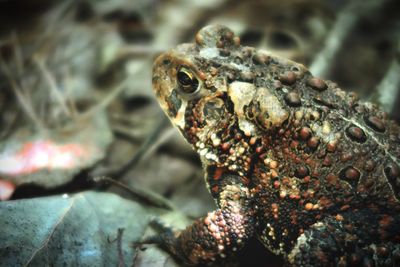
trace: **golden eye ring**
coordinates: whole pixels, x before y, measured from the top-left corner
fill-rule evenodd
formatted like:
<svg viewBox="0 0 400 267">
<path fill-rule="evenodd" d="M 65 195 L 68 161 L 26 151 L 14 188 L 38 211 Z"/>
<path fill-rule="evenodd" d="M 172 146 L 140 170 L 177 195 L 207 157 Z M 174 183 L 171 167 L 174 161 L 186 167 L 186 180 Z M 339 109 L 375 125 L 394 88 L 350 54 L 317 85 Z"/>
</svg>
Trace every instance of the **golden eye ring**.
<svg viewBox="0 0 400 267">
<path fill-rule="evenodd" d="M 184 67 L 182 67 L 178 70 L 177 75 L 177 80 L 179 85 L 182 92 L 186 94 L 192 94 L 196 92 L 198 90 L 199 86 L 199 82 L 195 75 L 194 76 L 193 72 L 188 69 Z"/>
</svg>

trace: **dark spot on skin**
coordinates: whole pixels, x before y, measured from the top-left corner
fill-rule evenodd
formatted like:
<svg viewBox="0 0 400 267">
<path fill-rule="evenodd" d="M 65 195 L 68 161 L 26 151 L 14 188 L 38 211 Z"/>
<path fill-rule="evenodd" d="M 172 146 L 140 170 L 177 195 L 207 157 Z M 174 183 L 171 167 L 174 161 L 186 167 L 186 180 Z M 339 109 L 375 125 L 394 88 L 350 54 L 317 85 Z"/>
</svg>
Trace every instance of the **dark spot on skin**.
<svg viewBox="0 0 400 267">
<path fill-rule="evenodd" d="M 171 61 L 168 59 L 164 59 L 162 63 L 165 65 L 169 65 Z"/>
<path fill-rule="evenodd" d="M 313 100 L 316 103 L 320 105 L 326 106 L 326 107 L 334 109 L 337 108 L 336 104 L 333 103 L 331 99 L 320 97 L 322 96 L 316 96 L 318 97 L 314 97 Z"/>
<path fill-rule="evenodd" d="M 346 130 L 346 133 L 348 137 L 352 140 L 360 143 L 364 143 L 367 139 L 367 137 L 363 130 L 360 128 L 354 125 L 350 125 Z"/>
<path fill-rule="evenodd" d="M 257 65 L 268 64 L 270 60 L 270 56 L 267 55 L 263 53 L 256 53 L 253 57 L 253 62 Z"/>
<path fill-rule="evenodd" d="M 291 71 L 288 71 L 286 72 L 279 77 L 279 79 L 282 83 L 287 85 L 291 85 L 295 83 L 297 78 L 295 73 Z"/>
<path fill-rule="evenodd" d="M 400 173 L 399 169 L 397 165 L 393 163 L 391 163 L 384 168 L 384 172 L 386 176 L 390 181 L 394 181 L 395 179 L 399 177 L 399 173 Z"/>
<path fill-rule="evenodd" d="M 303 141 L 304 139 L 304 141 L 309 139 L 311 136 L 311 129 L 307 127 L 302 127 L 299 132 L 299 136 Z"/>
<path fill-rule="evenodd" d="M 337 148 L 338 142 L 338 140 L 334 140 L 329 142 L 328 143 L 326 148 L 328 152 L 335 152 Z"/>
<path fill-rule="evenodd" d="M 172 117 L 175 117 L 181 106 L 182 102 L 182 100 L 178 97 L 178 93 L 176 89 L 172 90 L 171 94 L 166 100 L 168 107 L 168 115 Z"/>
<path fill-rule="evenodd" d="M 307 144 L 309 148 L 314 150 L 318 147 L 319 143 L 319 139 L 316 137 L 311 137 L 307 143 Z"/>
<path fill-rule="evenodd" d="M 340 178 L 349 182 L 354 186 L 356 184 L 353 182 L 357 182 L 360 177 L 361 174 L 360 173 L 358 170 L 351 166 L 348 166 L 344 168 L 339 172 L 339 176 Z"/>
<path fill-rule="evenodd" d="M 308 175 L 309 175 L 309 171 L 308 167 L 304 165 L 301 165 L 297 167 L 295 171 L 295 176 L 299 178 L 303 178 Z"/>
<path fill-rule="evenodd" d="M 301 106 L 301 100 L 299 94 L 296 92 L 292 92 L 294 91 L 287 93 L 284 98 L 288 105 L 293 107 L 297 107 Z"/>
<path fill-rule="evenodd" d="M 367 125 L 372 129 L 379 132 L 384 132 L 385 130 L 385 126 L 383 122 L 378 117 L 374 116 L 367 116 L 369 117 L 364 117 L 364 120 Z"/>
<path fill-rule="evenodd" d="M 345 173 L 344 173 L 346 178 L 349 179 L 353 179 L 351 180 L 358 179 L 360 176 L 360 172 L 354 168 L 350 167 L 351 168 L 346 169 Z"/>
<path fill-rule="evenodd" d="M 221 145 L 221 149 L 224 151 L 226 151 L 230 148 L 231 144 L 226 142 L 222 144 Z"/>
<path fill-rule="evenodd" d="M 327 89 L 327 86 L 325 82 L 321 79 L 314 77 L 311 78 L 307 80 L 307 85 L 308 85 L 314 89 L 319 91 L 323 91 Z"/>
</svg>

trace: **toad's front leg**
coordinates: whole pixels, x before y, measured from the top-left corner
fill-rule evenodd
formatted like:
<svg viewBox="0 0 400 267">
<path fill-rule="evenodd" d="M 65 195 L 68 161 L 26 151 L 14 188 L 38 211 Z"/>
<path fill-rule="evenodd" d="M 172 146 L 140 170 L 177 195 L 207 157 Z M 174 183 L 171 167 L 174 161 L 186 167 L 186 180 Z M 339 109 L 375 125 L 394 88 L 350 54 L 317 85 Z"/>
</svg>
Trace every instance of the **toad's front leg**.
<svg viewBox="0 0 400 267">
<path fill-rule="evenodd" d="M 209 213 L 205 217 L 198 219 L 184 230 L 175 232 L 165 229 L 161 234 L 161 245 L 185 263 L 189 265 L 206 264 L 227 256 L 242 248 L 249 238 L 253 235 L 255 226 L 254 215 L 249 203 L 250 195 L 248 189 L 238 184 L 225 185 L 219 195 L 219 203 L 220 209 Z"/>
</svg>

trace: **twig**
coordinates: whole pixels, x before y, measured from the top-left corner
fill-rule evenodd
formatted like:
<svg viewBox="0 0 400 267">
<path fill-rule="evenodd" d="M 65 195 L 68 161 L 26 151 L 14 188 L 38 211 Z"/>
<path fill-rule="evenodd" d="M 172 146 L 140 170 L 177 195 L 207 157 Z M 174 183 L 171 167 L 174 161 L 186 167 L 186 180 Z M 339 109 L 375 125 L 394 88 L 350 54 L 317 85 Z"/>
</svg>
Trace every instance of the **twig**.
<svg viewBox="0 0 400 267">
<path fill-rule="evenodd" d="M 83 113 L 81 113 L 78 117 L 78 119 L 86 119 L 96 114 L 100 111 L 105 109 L 121 92 L 125 89 L 128 82 L 128 79 L 126 79 L 123 81 L 114 89 L 99 103 L 98 104 L 87 111 Z"/>
<path fill-rule="evenodd" d="M 0 66 L 3 71 L 7 77 L 13 91 L 17 97 L 18 100 L 21 105 L 23 110 L 27 116 L 31 119 L 38 129 L 42 130 L 46 128 L 45 127 L 42 121 L 37 117 L 35 112 L 31 104 L 27 99 L 27 98 L 24 94 L 22 88 L 19 87 L 19 86 L 13 77 L 8 67 L 1 56 L 0 54 Z"/>
<path fill-rule="evenodd" d="M 111 241 L 110 236 L 107 236 L 107 239 L 108 243 L 114 243 L 116 240 L 117 242 L 118 262 L 118 267 L 124 267 L 125 265 L 123 253 L 122 246 L 122 240 L 124 229 L 125 228 L 118 228 L 117 231 L 117 237 Z"/>
<path fill-rule="evenodd" d="M 171 137 L 174 131 L 175 130 L 171 129 L 165 132 L 162 130 L 169 124 L 168 120 L 164 118 L 165 119 L 161 120 L 141 146 L 136 152 L 133 157 L 118 170 L 109 174 L 119 180 L 126 172 L 132 169 L 144 158 L 149 155 L 159 147 L 163 143 Z"/>
<path fill-rule="evenodd" d="M 139 200 L 141 202 L 145 204 L 159 208 L 167 209 L 170 210 L 174 210 L 174 208 L 172 204 L 166 199 L 160 195 L 148 190 L 136 188 L 129 187 L 122 183 L 111 178 L 103 176 L 99 176 L 95 177 L 92 177 L 91 180 L 96 183 L 109 183 L 118 187 L 121 188 L 129 193 L 135 198 Z"/>
<path fill-rule="evenodd" d="M 14 112 L 10 112 L 9 116 L 11 116 L 11 118 L 9 117 L 7 121 L 9 121 L 3 127 L 3 129 L 1 129 L 0 136 L 0 140 L 2 140 L 4 139 L 12 133 L 13 128 L 18 120 L 19 114 L 20 116 L 20 112 L 18 109 Z"/>
<path fill-rule="evenodd" d="M 14 45 L 14 52 L 16 68 L 18 74 L 16 75 L 21 76 L 22 76 L 24 72 L 23 58 L 20 44 L 16 33 L 14 32 L 13 31 L 11 39 Z"/>
<path fill-rule="evenodd" d="M 127 138 L 131 141 L 137 142 L 141 142 L 141 141 L 145 134 L 147 135 L 147 133 L 143 131 L 144 126 L 139 125 L 134 127 L 130 126 L 131 125 L 124 124 L 120 121 L 117 125 L 112 125 L 111 130 L 117 135 Z M 131 121 L 126 122 L 130 124 Z"/>
<path fill-rule="evenodd" d="M 60 105 L 63 111 L 67 116 L 71 117 L 71 113 L 66 104 L 65 100 L 63 96 L 60 92 L 56 82 L 54 78 L 47 69 L 45 65 L 43 60 L 39 60 L 38 58 L 34 56 L 33 58 L 44 79 L 45 79 L 52 94 L 53 94 Z"/>
<path fill-rule="evenodd" d="M 64 73 L 64 77 L 63 81 L 65 89 L 65 94 L 67 105 L 68 105 L 73 117 L 77 116 L 78 113 L 76 105 L 74 100 L 71 96 L 71 91 L 70 78 L 70 74 L 67 68 Z"/>
<path fill-rule="evenodd" d="M 393 112 L 397 94 L 400 87 L 400 63 L 398 58 L 395 58 L 392 62 L 384 77 L 377 86 L 376 91 L 378 94 L 378 101 L 380 105 L 384 108 L 386 112 Z M 398 44 L 397 52 L 400 53 L 400 41 Z"/>
<path fill-rule="evenodd" d="M 386 3 L 389 0 L 379 0 L 381 1 L 371 0 L 368 1 L 362 0 L 350 1 L 343 9 L 340 13 L 331 31 L 325 41 L 324 47 L 316 56 L 310 67 L 310 71 L 316 76 L 323 77 L 327 77 L 333 65 L 334 59 L 339 51 L 340 51 L 345 40 L 352 30 L 361 16 L 375 11 Z"/>
<path fill-rule="evenodd" d="M 122 228 L 118 228 L 117 243 L 118 257 L 119 261 L 118 263 L 118 267 L 125 267 L 124 257 L 122 249 L 122 238 L 124 229 Z"/>
<path fill-rule="evenodd" d="M 66 1 L 61 1 L 59 5 L 54 8 L 52 8 L 50 12 L 48 12 L 42 16 L 43 24 L 47 27 L 43 27 L 44 31 L 43 34 L 40 35 L 35 44 L 36 46 L 34 51 L 39 51 L 38 47 L 44 47 L 44 45 L 49 39 L 53 39 L 53 36 L 61 33 L 65 28 L 65 26 L 69 24 L 73 19 L 74 14 L 73 9 L 73 4 L 78 1 L 68 0 Z"/>
</svg>

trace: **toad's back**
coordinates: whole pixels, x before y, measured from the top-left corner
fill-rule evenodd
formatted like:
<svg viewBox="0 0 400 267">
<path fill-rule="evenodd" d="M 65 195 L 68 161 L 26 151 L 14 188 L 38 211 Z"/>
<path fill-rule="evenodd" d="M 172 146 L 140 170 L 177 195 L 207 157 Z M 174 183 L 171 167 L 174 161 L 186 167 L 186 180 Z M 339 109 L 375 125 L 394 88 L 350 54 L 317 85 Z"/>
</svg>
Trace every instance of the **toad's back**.
<svg viewBox="0 0 400 267">
<path fill-rule="evenodd" d="M 400 255 L 399 201 L 400 197 L 400 131 L 399 126 L 373 104 L 359 101 L 354 94 L 344 92 L 334 83 L 316 78 L 302 65 L 253 48 L 240 46 L 239 40 L 228 28 L 221 26 L 209 26 L 201 30 L 196 37 L 196 44 L 184 44 L 160 56 L 154 65 L 153 86 L 161 105 L 174 124 L 201 157 L 206 174 L 206 182 L 220 209 L 181 232 L 170 250 L 189 263 L 207 262 L 240 248 L 250 236 L 255 234 L 273 252 L 285 255 L 290 263 L 296 266 L 324 264 L 330 262 L 341 263 L 374 260 L 376 264 L 382 264 L 374 255 L 386 255 L 391 265 L 396 252 Z M 196 244 L 191 243 L 194 238 L 199 238 Z"/>
<path fill-rule="evenodd" d="M 398 217 L 400 181 L 399 173 L 400 145 L 400 133 L 398 125 L 387 118 L 386 114 L 372 104 L 359 101 L 354 94 L 345 93 L 334 83 L 313 77 L 305 68 L 292 62 L 271 56 L 261 64 L 254 64 L 254 96 L 247 104 L 242 104 L 245 108 L 246 119 L 256 125 L 260 130 L 260 145 L 263 149 L 252 169 L 253 192 L 255 197 L 262 227 L 261 239 L 273 250 L 285 253 L 292 249 L 297 237 L 311 225 L 328 216 L 334 216 L 339 220 L 348 219 L 343 214 L 351 214 L 364 219 L 364 227 L 359 227 L 358 231 L 362 233 L 371 232 L 371 237 L 398 234 L 400 229 L 387 231 L 372 224 L 379 222 L 373 214 L 381 214 L 380 218 Z M 275 110 L 283 109 L 279 112 L 286 119 L 274 129 L 271 117 L 265 109 L 266 101 L 266 88 L 270 89 L 279 102 L 271 104 Z M 253 54 L 252 61 L 256 62 Z"/>
</svg>

